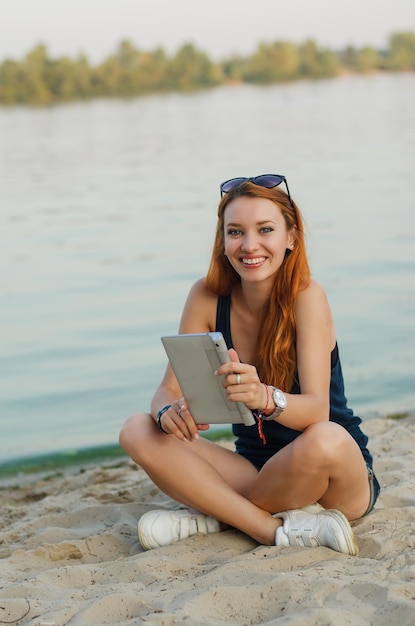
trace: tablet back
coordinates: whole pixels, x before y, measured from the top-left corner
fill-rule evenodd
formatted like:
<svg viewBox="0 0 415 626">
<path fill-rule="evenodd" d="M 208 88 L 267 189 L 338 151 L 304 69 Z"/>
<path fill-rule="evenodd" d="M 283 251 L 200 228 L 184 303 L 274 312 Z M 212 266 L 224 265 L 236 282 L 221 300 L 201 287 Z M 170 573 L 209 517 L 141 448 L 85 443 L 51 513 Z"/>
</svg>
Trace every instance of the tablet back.
<svg viewBox="0 0 415 626">
<path fill-rule="evenodd" d="M 172 367 L 193 417 L 196 423 L 216 424 L 221 423 L 243 423 L 251 426 L 255 421 L 250 410 L 244 403 L 227 401 L 226 392 L 222 384 L 222 377 L 217 377 L 214 373 L 221 364 L 231 361 L 222 333 L 215 333 L 188 334 L 165 336 L 161 339 Z"/>
</svg>

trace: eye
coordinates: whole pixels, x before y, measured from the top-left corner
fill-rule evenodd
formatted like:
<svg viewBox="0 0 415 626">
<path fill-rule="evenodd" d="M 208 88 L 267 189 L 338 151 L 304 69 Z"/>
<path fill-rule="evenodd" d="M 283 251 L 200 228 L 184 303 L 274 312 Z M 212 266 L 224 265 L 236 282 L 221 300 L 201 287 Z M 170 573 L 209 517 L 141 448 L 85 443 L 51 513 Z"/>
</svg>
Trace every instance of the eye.
<svg viewBox="0 0 415 626">
<path fill-rule="evenodd" d="M 268 226 L 264 227 L 263 226 L 260 230 L 261 233 L 269 233 L 274 231 L 274 229 L 272 227 Z"/>
<path fill-rule="evenodd" d="M 243 232 L 239 229 L 233 228 L 229 228 L 226 233 L 228 236 L 233 237 L 240 236 L 242 233 Z"/>
</svg>

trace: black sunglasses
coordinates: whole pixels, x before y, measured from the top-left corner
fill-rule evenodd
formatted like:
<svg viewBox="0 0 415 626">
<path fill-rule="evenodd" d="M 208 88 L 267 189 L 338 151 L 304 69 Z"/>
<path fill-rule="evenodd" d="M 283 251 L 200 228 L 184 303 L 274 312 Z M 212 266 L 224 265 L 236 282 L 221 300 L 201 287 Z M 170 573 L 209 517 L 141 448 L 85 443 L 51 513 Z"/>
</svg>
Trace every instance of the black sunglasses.
<svg viewBox="0 0 415 626">
<path fill-rule="evenodd" d="M 270 189 L 279 185 L 283 182 L 285 184 L 289 201 L 292 207 L 293 205 L 287 182 L 286 177 L 282 175 L 270 174 L 265 174 L 253 177 L 241 177 L 233 178 L 221 183 L 220 187 L 221 197 L 223 197 L 223 194 L 235 189 L 244 183 L 249 181 L 259 186 Z"/>
</svg>

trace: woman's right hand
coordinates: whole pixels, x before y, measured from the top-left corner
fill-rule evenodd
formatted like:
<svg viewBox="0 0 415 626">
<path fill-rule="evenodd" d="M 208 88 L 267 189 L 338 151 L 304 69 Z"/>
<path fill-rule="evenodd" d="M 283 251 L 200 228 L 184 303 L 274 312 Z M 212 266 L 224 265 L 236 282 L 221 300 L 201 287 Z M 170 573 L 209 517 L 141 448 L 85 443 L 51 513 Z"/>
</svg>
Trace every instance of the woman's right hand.
<svg viewBox="0 0 415 626">
<path fill-rule="evenodd" d="M 179 439 L 183 441 L 196 441 L 199 437 L 198 430 L 209 430 L 209 424 L 196 424 L 188 408 L 187 402 L 184 397 L 183 397 L 173 403 L 170 409 L 163 414 L 161 418 L 161 426 L 166 433 L 176 436 Z"/>
</svg>

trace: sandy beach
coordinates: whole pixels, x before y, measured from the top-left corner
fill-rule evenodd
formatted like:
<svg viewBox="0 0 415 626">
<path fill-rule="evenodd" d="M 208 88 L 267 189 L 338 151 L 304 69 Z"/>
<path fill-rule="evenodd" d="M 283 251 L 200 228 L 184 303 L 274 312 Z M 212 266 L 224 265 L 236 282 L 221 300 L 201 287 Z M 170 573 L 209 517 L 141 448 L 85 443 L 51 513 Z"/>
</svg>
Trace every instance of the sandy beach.
<svg viewBox="0 0 415 626">
<path fill-rule="evenodd" d="M 168 547 L 146 552 L 139 545 L 136 532 L 137 521 L 143 513 L 153 508 L 179 507 L 155 487 L 142 470 L 127 459 L 68 469 L 29 482 L 16 478 L 15 485 L 1 488 L 0 557 L 0 624 L 48 626 L 107 624 L 138 624 L 202 626 L 272 624 L 303 626 L 328 625 L 379 626 L 414 625 L 415 616 L 415 412 L 403 419 L 375 418 L 365 421 L 364 430 L 368 435 L 382 492 L 375 509 L 369 516 L 353 524 L 360 551 L 359 557 L 344 556 L 326 548 L 279 548 L 262 546 L 235 530 L 205 536 L 199 535 Z"/>
</svg>

